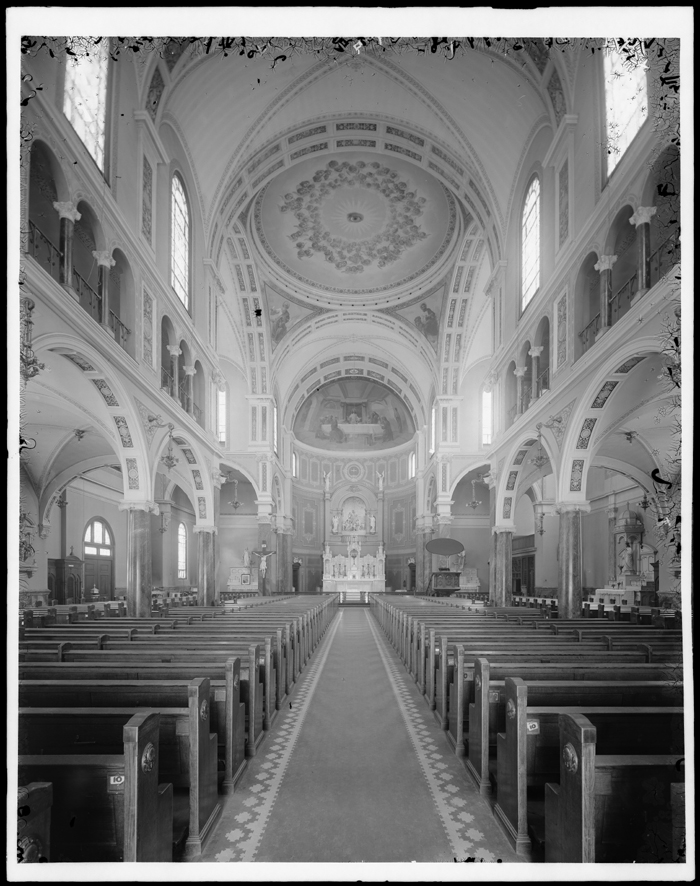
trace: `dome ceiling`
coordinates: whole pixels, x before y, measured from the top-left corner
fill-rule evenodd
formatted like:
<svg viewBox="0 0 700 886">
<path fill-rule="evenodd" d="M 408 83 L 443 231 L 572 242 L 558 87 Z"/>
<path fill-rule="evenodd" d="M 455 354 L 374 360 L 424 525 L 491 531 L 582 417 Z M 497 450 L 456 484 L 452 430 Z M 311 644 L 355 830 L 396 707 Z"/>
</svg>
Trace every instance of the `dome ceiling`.
<svg viewBox="0 0 700 886">
<path fill-rule="evenodd" d="M 285 170 L 263 189 L 256 200 L 253 219 L 254 237 L 267 266 L 298 292 L 302 286 L 312 297 L 324 292 L 332 303 L 348 304 L 353 298 L 369 297 L 374 305 L 388 303 L 410 284 L 413 288 L 440 271 L 449 257 L 458 232 L 456 203 L 450 192 L 429 173 L 405 161 L 367 152 L 340 152 L 332 158 L 312 158 Z"/>
</svg>

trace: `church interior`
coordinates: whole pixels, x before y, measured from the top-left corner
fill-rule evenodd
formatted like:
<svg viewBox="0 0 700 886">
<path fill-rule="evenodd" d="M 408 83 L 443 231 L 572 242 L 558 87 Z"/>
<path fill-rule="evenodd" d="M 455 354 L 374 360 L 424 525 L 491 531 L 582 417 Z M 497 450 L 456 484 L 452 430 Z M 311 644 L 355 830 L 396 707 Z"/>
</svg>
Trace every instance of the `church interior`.
<svg viewBox="0 0 700 886">
<path fill-rule="evenodd" d="M 19 631 L 18 862 L 445 862 L 686 864 L 680 513 L 680 117 L 669 82 L 678 74 L 679 41 L 572 38 L 389 40 L 22 37 L 21 59 L 20 276 Z"/>
</svg>

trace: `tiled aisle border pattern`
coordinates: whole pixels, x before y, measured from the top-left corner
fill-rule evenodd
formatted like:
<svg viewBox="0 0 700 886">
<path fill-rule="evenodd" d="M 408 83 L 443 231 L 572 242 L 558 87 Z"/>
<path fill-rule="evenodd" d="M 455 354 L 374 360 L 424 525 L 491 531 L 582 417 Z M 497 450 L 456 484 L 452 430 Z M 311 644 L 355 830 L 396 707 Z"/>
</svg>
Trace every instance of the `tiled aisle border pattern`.
<svg viewBox="0 0 700 886">
<path fill-rule="evenodd" d="M 372 616 L 365 609 L 365 615 L 395 695 L 421 767 L 430 789 L 456 859 L 476 858 L 477 861 L 496 862 L 496 856 L 488 849 L 477 844 L 485 840 L 485 835 L 474 827 L 468 827 L 474 820 L 474 816 L 466 811 L 461 811 L 468 801 L 458 794 L 466 792 L 451 783 L 453 776 L 442 771 L 448 768 L 430 733 L 435 728 L 431 722 L 430 729 L 425 725 L 425 712 L 419 710 L 413 699 L 407 676 L 387 654 Z"/>
<path fill-rule="evenodd" d="M 275 729 L 274 739 L 270 738 L 272 743 L 255 778 L 259 783 L 242 789 L 239 794 L 246 797 L 240 803 L 248 808 L 233 817 L 240 826 L 226 834 L 226 839 L 235 846 L 221 851 L 215 855 L 216 862 L 253 862 L 287 768 L 288 763 L 303 725 L 305 717 L 343 615 L 341 610 L 325 640 L 324 645 L 294 694 L 291 709 Z"/>
</svg>

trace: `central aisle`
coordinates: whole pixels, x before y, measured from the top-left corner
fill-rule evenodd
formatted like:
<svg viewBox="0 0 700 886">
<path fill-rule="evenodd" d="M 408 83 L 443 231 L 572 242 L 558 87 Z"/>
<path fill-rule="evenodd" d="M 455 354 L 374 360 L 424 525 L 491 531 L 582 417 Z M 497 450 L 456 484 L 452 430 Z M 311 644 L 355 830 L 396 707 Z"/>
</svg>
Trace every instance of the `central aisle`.
<svg viewBox="0 0 700 886">
<path fill-rule="evenodd" d="M 367 609 L 341 609 L 261 749 L 251 762 L 237 792 L 226 800 L 223 815 L 201 861 L 238 862 L 451 862 L 471 856 L 486 861 L 517 860 L 494 820 L 489 807 L 473 787 L 461 762 L 455 757 L 422 696 Z"/>
</svg>

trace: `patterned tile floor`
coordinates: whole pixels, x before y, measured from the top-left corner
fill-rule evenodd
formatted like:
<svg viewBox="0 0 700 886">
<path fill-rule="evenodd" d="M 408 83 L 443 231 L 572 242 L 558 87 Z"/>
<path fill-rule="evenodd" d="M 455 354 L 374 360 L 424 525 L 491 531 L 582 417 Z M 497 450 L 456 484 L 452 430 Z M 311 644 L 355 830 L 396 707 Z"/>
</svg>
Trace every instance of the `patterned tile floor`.
<svg viewBox="0 0 700 886">
<path fill-rule="evenodd" d="M 224 800 L 224 811 L 200 861 L 204 862 L 451 862 L 469 858 L 489 862 L 519 862 L 493 818 L 489 804 L 477 792 L 417 688 L 368 609 L 341 609 L 258 753 L 250 762 L 236 793 Z"/>
</svg>

